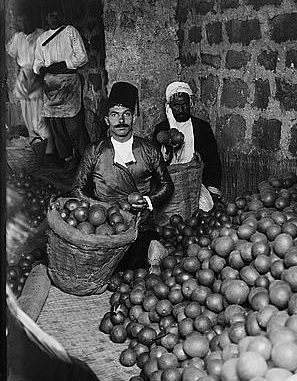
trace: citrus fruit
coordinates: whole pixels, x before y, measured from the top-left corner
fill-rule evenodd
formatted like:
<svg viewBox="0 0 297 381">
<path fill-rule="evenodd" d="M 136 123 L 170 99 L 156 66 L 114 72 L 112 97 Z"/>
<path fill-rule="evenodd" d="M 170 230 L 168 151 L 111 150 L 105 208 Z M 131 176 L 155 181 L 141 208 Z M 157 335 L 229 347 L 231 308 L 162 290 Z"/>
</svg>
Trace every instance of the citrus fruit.
<svg viewBox="0 0 297 381">
<path fill-rule="evenodd" d="M 120 361 L 121 365 L 128 367 L 130 367 L 136 364 L 136 354 L 134 350 L 129 348 L 127 348 L 122 351 L 120 355 Z"/>
<path fill-rule="evenodd" d="M 278 367 L 283 368 L 288 370 L 290 371 L 294 371 L 297 367 L 297 346 L 295 343 L 291 342 L 283 342 L 273 346 L 271 354 L 271 359 L 277 368 Z"/>
<path fill-rule="evenodd" d="M 107 213 L 106 209 L 102 206 L 99 204 L 94 204 L 89 208 L 89 212 L 88 219 L 94 226 L 98 226 L 102 224 L 106 221 Z"/>
<path fill-rule="evenodd" d="M 237 368 L 236 370 L 238 359 L 236 358 L 232 358 L 228 360 L 223 364 L 221 374 L 221 380 L 224 381 L 240 381 L 240 380 L 237 374 Z"/>
<path fill-rule="evenodd" d="M 158 367 L 162 370 L 170 368 L 174 368 L 178 367 L 178 360 L 176 356 L 172 353 L 165 352 L 164 354 L 157 358 Z"/>
<path fill-rule="evenodd" d="M 182 379 L 182 375 L 181 371 L 177 368 L 168 368 L 163 371 L 161 375 L 161 381 L 181 381 Z"/>
<path fill-rule="evenodd" d="M 139 332 L 137 336 L 139 342 L 147 346 L 149 346 L 153 343 L 156 338 L 157 334 L 155 330 L 153 328 L 147 327 L 143 327 Z"/>
<path fill-rule="evenodd" d="M 199 334 L 194 334 L 196 335 L 189 335 L 184 342 L 183 345 L 184 352 L 189 356 L 192 357 L 197 357 L 204 358 L 207 354 L 209 350 L 209 343 L 207 339 L 203 336 Z"/>
<path fill-rule="evenodd" d="M 249 288 L 247 284 L 244 281 L 240 280 L 231 280 L 226 287 L 224 293 L 224 295 L 226 299 L 229 304 L 243 304 L 246 302 L 249 292 Z"/>
<path fill-rule="evenodd" d="M 238 359 L 236 366 L 238 376 L 241 381 L 248 381 L 255 377 L 260 377 L 264 376 L 268 368 L 265 360 L 259 353 L 248 351 L 241 353 Z"/>
<path fill-rule="evenodd" d="M 127 337 L 127 333 L 125 327 L 121 324 L 119 325 L 117 325 L 113 326 L 110 332 L 110 339 L 115 343 L 124 343 Z"/>
<path fill-rule="evenodd" d="M 213 249 L 216 253 L 217 254 L 222 257 L 225 258 L 229 255 L 234 248 L 235 244 L 232 238 L 228 236 L 221 236 L 223 237 L 219 237 L 214 240 L 212 245 Z"/>
<path fill-rule="evenodd" d="M 182 381 L 199 381 L 203 378 L 201 377 L 204 377 L 208 374 L 203 370 L 198 368 L 192 365 L 188 365 L 190 366 L 185 367 L 182 377 Z"/>
<path fill-rule="evenodd" d="M 250 351 L 258 353 L 267 361 L 270 357 L 271 353 L 272 345 L 270 341 L 267 337 L 261 336 L 255 336 L 251 341 L 247 347 L 247 351 Z"/>
<path fill-rule="evenodd" d="M 286 369 L 278 368 L 272 368 L 268 369 L 265 375 L 265 379 L 266 379 L 269 381 L 285 381 L 288 377 L 292 375 L 292 373 Z"/>
</svg>

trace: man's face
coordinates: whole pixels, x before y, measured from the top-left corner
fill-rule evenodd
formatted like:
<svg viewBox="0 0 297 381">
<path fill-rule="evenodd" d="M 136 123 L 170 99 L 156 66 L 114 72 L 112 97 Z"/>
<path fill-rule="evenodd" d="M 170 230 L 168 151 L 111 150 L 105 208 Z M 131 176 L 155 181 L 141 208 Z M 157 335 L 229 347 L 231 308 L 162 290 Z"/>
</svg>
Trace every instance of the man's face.
<svg viewBox="0 0 297 381">
<path fill-rule="evenodd" d="M 51 29 L 55 29 L 60 27 L 63 23 L 63 18 L 62 13 L 58 10 L 52 10 L 48 12 L 47 17 L 47 21 L 50 28 Z"/>
<path fill-rule="evenodd" d="M 169 105 L 172 110 L 173 115 L 176 121 L 179 122 L 185 122 L 190 119 L 190 98 L 188 94 L 186 93 L 177 93 L 172 96 L 170 100 Z"/>
<path fill-rule="evenodd" d="M 106 123 L 109 127 L 111 136 L 115 139 L 122 142 L 129 140 L 132 135 L 132 129 L 135 118 L 131 109 L 121 106 L 114 106 L 109 108 L 108 114 L 105 118 Z"/>
<path fill-rule="evenodd" d="M 30 19 L 25 15 L 18 15 L 16 18 L 16 29 L 19 31 L 23 31 L 25 34 L 29 34 L 33 32 L 34 28 Z"/>
</svg>

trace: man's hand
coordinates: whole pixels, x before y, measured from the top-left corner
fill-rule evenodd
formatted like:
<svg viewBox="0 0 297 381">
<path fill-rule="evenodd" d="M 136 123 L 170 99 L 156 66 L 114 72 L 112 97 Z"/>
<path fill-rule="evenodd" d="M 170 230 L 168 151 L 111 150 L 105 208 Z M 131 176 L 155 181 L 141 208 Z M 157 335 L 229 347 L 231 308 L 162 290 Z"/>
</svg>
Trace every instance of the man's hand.
<svg viewBox="0 0 297 381">
<path fill-rule="evenodd" d="M 138 203 L 135 203 L 131 204 L 132 209 L 134 209 L 136 211 L 141 212 L 147 209 L 148 208 L 148 204 L 146 200 L 145 199 L 141 199 L 136 202 Z"/>
</svg>

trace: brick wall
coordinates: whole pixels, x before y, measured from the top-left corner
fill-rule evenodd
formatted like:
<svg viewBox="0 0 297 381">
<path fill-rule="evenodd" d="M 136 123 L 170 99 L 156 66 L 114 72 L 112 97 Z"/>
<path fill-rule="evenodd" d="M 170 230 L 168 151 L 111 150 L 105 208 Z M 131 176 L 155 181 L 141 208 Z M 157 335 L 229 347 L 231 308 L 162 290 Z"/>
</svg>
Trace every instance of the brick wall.
<svg viewBox="0 0 297 381">
<path fill-rule="evenodd" d="M 251 153 L 259 153 L 272 156 L 276 159 L 287 158 L 297 158 L 297 78 L 296 74 L 297 64 L 297 0 L 179 0 L 176 17 L 179 24 L 181 73 L 182 79 L 189 82 L 195 92 L 195 114 L 211 122 L 220 146 L 240 152 Z"/>
</svg>

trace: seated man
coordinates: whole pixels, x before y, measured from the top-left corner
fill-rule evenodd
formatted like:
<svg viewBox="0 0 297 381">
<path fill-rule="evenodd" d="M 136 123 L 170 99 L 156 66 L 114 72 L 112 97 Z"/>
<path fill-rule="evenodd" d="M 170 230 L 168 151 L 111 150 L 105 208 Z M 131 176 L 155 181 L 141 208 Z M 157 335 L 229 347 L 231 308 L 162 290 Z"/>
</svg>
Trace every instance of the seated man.
<svg viewBox="0 0 297 381">
<path fill-rule="evenodd" d="M 191 161 L 195 152 L 199 154 L 204 164 L 204 168 L 202 176 L 202 183 L 199 204 L 199 208 L 207 212 L 213 207 L 215 203 L 220 204 L 221 188 L 221 164 L 214 134 L 209 123 L 191 115 L 191 108 L 192 102 L 191 97 L 193 93 L 189 85 L 183 82 L 173 82 L 166 88 L 166 112 L 167 120 L 156 125 L 153 135 L 153 140 L 157 142 L 157 136 L 160 131 L 167 131 L 173 127 L 184 134 L 184 145 L 175 148 L 160 146 L 167 165 L 174 164 L 183 164 Z"/>
<path fill-rule="evenodd" d="M 109 137 L 98 143 L 92 143 L 86 148 L 73 184 L 73 194 L 79 198 L 90 198 L 110 203 L 127 199 L 128 194 L 139 191 L 144 197 L 131 207 L 136 211 L 140 211 L 142 216 L 137 240 L 132 244 L 119 265 L 118 270 L 124 270 L 129 268 L 146 267 L 149 243 L 154 239 L 158 239 L 151 211 L 158 205 L 170 198 L 174 190 L 174 186 L 160 151 L 151 141 L 133 135 L 133 125 L 136 118 L 135 111 L 136 101 L 138 107 L 138 92 L 136 87 L 126 82 L 118 82 L 113 85 L 108 100 L 108 113 L 105 120 L 109 128 Z"/>
</svg>

